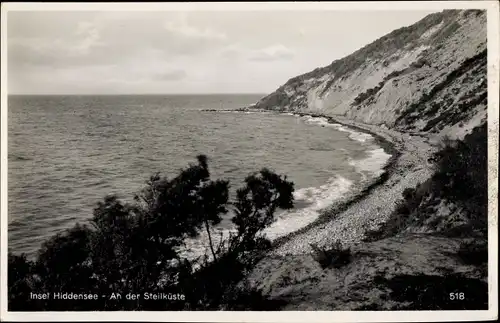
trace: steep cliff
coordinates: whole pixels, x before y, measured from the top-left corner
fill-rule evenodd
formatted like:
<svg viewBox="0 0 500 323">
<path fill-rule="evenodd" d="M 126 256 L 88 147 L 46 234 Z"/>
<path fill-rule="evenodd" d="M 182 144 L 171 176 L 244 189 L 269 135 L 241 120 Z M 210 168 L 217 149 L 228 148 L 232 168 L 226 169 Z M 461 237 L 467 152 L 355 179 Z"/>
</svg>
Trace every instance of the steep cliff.
<svg viewBox="0 0 500 323">
<path fill-rule="evenodd" d="M 487 188 L 487 130 L 486 126 L 487 90 L 486 12 L 475 10 L 448 10 L 430 15 L 413 25 L 396 30 L 353 53 L 326 66 L 292 79 L 250 108 L 320 114 L 332 117 L 334 121 L 369 131 L 392 143 L 399 153 L 377 185 L 371 191 L 345 208 L 334 205 L 325 211 L 324 220 L 284 241 L 248 275 L 246 283 L 261 290 L 270 299 L 283 302 L 285 310 L 441 310 L 488 309 Z M 429 137 L 436 135 L 462 139 L 458 141 L 444 140 L 442 147 Z M 461 293 L 472 302 L 461 302 L 454 297 L 459 288 Z"/>
<path fill-rule="evenodd" d="M 427 16 L 413 25 L 396 30 L 351 54 L 328 65 L 291 79 L 273 93 L 262 99 L 251 108 L 320 113 L 333 116 L 340 115 L 363 123 L 381 125 L 407 132 L 427 132 L 462 137 L 474 127 L 486 121 L 487 93 L 487 71 L 486 12 L 479 10 L 446 10 Z"/>
</svg>

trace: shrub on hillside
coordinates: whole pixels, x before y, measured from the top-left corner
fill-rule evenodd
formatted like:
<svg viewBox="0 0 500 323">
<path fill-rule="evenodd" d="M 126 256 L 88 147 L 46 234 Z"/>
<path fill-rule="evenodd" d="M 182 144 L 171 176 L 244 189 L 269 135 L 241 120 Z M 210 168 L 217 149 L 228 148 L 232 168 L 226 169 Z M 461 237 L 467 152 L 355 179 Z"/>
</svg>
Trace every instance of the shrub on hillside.
<svg viewBox="0 0 500 323">
<path fill-rule="evenodd" d="M 221 309 L 230 306 L 224 302 L 232 299 L 227 293 L 255 263 L 270 244 L 261 231 L 274 220 L 274 213 L 279 208 L 287 209 L 293 207 L 293 184 L 286 179 L 266 169 L 246 177 L 244 186 L 237 191 L 236 202 L 229 201 L 229 181 L 211 180 L 206 156 L 198 156 L 198 163 L 182 170 L 177 177 L 170 179 L 156 175 L 151 177 L 145 188 L 131 204 L 125 203 L 110 195 L 97 205 L 89 225 L 79 225 L 55 236 L 44 243 L 33 263 L 24 256 L 9 255 L 9 309 L 24 311 L 53 310 L 195 310 Z M 183 246 L 186 238 L 198 236 L 202 230 L 207 232 L 209 253 L 195 260 L 183 259 L 179 253 L 179 247 Z M 34 301 L 30 299 L 30 292 L 41 293 L 71 292 L 76 293 L 98 293 L 99 299 L 90 301 L 45 299 Z M 216 242 L 211 235 L 211 229 L 230 208 L 234 214 L 232 219 L 237 232 Z M 140 294 L 145 293 L 179 293 L 185 296 L 185 301 L 160 301 L 126 300 L 125 294 Z M 261 307 L 266 298 L 255 291 L 241 290 L 238 297 L 248 297 Z M 111 299 L 100 296 L 113 294 L 121 294 L 121 299 Z"/>
<path fill-rule="evenodd" d="M 420 226 L 436 212 L 434 206 L 444 201 L 456 205 L 458 209 L 465 213 L 467 223 L 450 227 L 445 234 L 452 234 L 456 236 L 466 236 L 475 233 L 485 236 L 487 232 L 487 132 L 486 123 L 465 137 L 463 141 L 455 141 L 446 137 L 442 139 L 441 148 L 429 161 L 435 163 L 435 173 L 430 179 L 423 183 L 417 185 L 416 189 L 408 188 L 403 191 L 403 199 L 398 202 L 395 210 L 389 219 L 377 229 L 366 233 L 365 241 L 372 241 L 396 235 L 411 226 Z M 435 228 L 439 223 L 434 223 Z"/>
<path fill-rule="evenodd" d="M 319 263 L 322 269 L 329 268 L 340 268 L 348 264 L 351 260 L 351 252 L 350 248 L 344 248 L 341 243 L 338 239 L 331 247 L 327 248 L 320 248 L 314 244 L 310 244 L 313 252 L 312 253 L 313 258 Z"/>
<path fill-rule="evenodd" d="M 442 197 L 454 202 L 464 209 L 471 225 L 478 230 L 486 235 L 487 226 L 488 178 L 487 169 L 488 163 L 487 140 L 487 125 L 484 124 L 465 137 L 463 141 L 457 141 L 453 143 L 447 143 L 444 148 L 435 154 L 434 159 L 436 162 L 436 172 L 433 178 L 435 184 L 435 191 L 439 193 Z"/>
<path fill-rule="evenodd" d="M 463 241 L 460 245 L 459 249 L 456 254 L 462 263 L 469 265 L 475 266 L 478 270 L 480 277 L 484 278 L 488 277 L 488 245 L 487 241 L 484 237 L 476 238 L 470 241 Z"/>
<path fill-rule="evenodd" d="M 480 240 L 466 241 L 462 242 L 458 251 L 457 254 L 464 264 L 481 265 L 486 264 L 487 266 L 488 260 L 488 245 L 486 240 Z"/>
<path fill-rule="evenodd" d="M 406 188 L 402 194 L 403 199 L 396 203 L 396 207 L 390 218 L 377 229 L 368 231 L 365 234 L 364 241 L 372 241 L 396 235 L 422 219 L 415 211 L 420 208 L 423 203 L 430 195 L 431 181 L 425 181 L 427 182 L 417 184 L 416 188 Z"/>
</svg>

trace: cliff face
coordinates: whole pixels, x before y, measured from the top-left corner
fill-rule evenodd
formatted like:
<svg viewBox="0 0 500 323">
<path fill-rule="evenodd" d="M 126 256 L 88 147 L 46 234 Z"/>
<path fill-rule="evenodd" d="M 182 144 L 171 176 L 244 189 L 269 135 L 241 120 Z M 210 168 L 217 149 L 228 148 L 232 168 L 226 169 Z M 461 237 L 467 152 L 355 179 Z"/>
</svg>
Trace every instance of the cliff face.
<svg viewBox="0 0 500 323">
<path fill-rule="evenodd" d="M 252 108 L 311 113 L 346 117 L 348 123 L 373 132 L 392 142 L 400 153 L 384 180 L 367 195 L 344 210 L 335 206 L 325 211 L 328 221 L 296 235 L 263 260 L 247 278 L 248 284 L 262 290 L 270 299 L 283 301 L 286 310 L 456 310 L 488 308 L 487 258 L 487 218 L 486 127 L 476 127 L 485 123 L 487 109 L 486 12 L 471 10 L 464 11 L 452 10 L 429 15 L 414 25 L 396 30 L 348 56 L 316 70 L 294 78 L 255 104 Z M 450 298 L 458 284 L 468 290 L 463 293 L 472 295 L 473 303 L 460 303 Z M 439 147 L 429 140 L 433 135 L 464 139 L 447 147 Z M 438 149 L 443 160 L 432 162 Z M 349 251 L 338 249 L 337 242 L 349 247 Z M 321 263 L 326 260 L 335 265 L 327 268 Z M 424 137 L 407 135 L 420 132 Z"/>
<path fill-rule="evenodd" d="M 290 111 L 311 112 L 334 116 L 341 115 L 364 123 L 382 125 L 403 131 L 436 133 L 462 137 L 474 127 L 486 122 L 487 98 L 487 72 L 486 11 L 476 10 L 446 10 L 428 16 L 411 26 L 398 29 L 351 54 L 328 65 L 291 79 L 273 93 L 262 99 L 251 108 Z"/>
</svg>

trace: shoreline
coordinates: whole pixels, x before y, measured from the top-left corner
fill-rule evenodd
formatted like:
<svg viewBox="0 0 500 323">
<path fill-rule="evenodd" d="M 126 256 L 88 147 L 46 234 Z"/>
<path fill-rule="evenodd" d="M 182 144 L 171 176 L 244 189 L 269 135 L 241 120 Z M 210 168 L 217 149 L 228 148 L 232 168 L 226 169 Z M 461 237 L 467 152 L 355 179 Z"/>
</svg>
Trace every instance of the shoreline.
<svg viewBox="0 0 500 323">
<path fill-rule="evenodd" d="M 397 204 L 402 198 L 402 192 L 407 188 L 412 188 L 431 177 L 434 171 L 433 166 L 427 161 L 438 148 L 430 144 L 428 137 L 405 133 L 375 125 L 365 124 L 338 116 L 321 115 L 316 113 L 301 113 L 307 115 L 326 118 L 330 122 L 335 122 L 362 132 L 368 133 L 378 139 L 385 149 L 390 149 L 393 154 L 383 169 L 384 173 L 360 191 L 344 200 L 334 202 L 318 219 L 307 226 L 288 235 L 273 245 L 270 255 L 305 254 L 311 252 L 311 243 L 319 247 L 330 246 L 339 239 L 344 244 L 350 245 L 362 243 L 367 231 L 375 229 L 388 220 Z"/>
<path fill-rule="evenodd" d="M 486 302 L 484 298 L 487 286 L 483 267 L 466 262 L 461 254 L 465 242 L 471 241 L 462 237 L 433 234 L 432 226 L 429 230 L 418 227 L 400 228 L 391 235 L 372 240 L 366 240 L 367 232 L 378 228 L 388 221 L 393 221 L 396 208 L 403 199 L 403 192 L 429 180 L 435 172 L 435 165 L 428 159 L 440 148 L 433 140 L 440 137 L 429 134 L 414 134 L 363 123 L 334 116 L 323 116 L 316 114 L 300 113 L 306 115 L 326 118 L 330 122 L 335 122 L 347 126 L 353 126 L 382 140 L 396 152 L 386 164 L 383 175 L 353 197 L 341 203 L 335 203 L 315 221 L 274 244 L 270 250 L 262 253 L 255 266 L 245 276 L 240 284 L 259 290 L 270 299 L 284 302 L 281 310 L 343 310 L 404 309 L 408 303 L 393 294 L 396 288 L 415 290 L 427 289 L 429 280 L 439 285 L 455 276 L 457 282 L 466 279 L 474 284 L 470 291 L 483 298 L 483 307 Z M 336 266 L 330 264 L 338 260 L 337 242 L 348 252 L 349 260 Z M 437 217 L 450 215 L 446 209 L 437 208 L 432 211 Z M 402 277 L 408 278 L 409 283 L 401 282 Z M 325 261 L 331 262 L 325 268 Z"/>
<path fill-rule="evenodd" d="M 401 144 L 391 136 L 384 136 L 370 129 L 363 128 L 359 125 L 353 124 L 353 121 L 347 122 L 339 119 L 341 118 L 316 113 L 298 112 L 293 112 L 266 110 L 251 110 L 247 108 L 227 110 L 212 109 L 203 111 L 214 112 L 257 113 L 290 114 L 297 116 L 302 117 L 308 116 L 315 118 L 325 118 L 329 124 L 338 124 L 353 130 L 357 132 L 367 134 L 373 137 L 375 144 L 383 149 L 385 153 L 391 156 L 382 169 L 382 173 L 367 183 L 360 189 L 336 201 L 334 201 L 314 220 L 305 226 L 273 240 L 271 248 L 263 257 L 265 258 L 268 253 L 272 253 L 278 249 L 283 247 L 289 242 L 302 235 L 307 235 L 316 229 L 321 229 L 321 226 L 333 221 L 338 216 L 369 196 L 377 188 L 386 183 L 397 170 L 397 161 L 403 153 Z"/>
<path fill-rule="evenodd" d="M 313 221 L 301 228 L 286 234 L 272 241 L 271 249 L 262 255 L 262 260 L 275 256 L 296 255 L 308 254 L 312 251 L 311 244 L 321 247 L 330 245 L 339 240 L 344 244 L 352 245 L 362 243 L 367 231 L 376 229 L 388 220 L 397 204 L 402 198 L 402 192 L 407 188 L 412 188 L 431 177 L 433 173 L 433 166 L 428 161 L 437 148 L 431 141 L 429 135 L 402 132 L 389 128 L 376 125 L 365 124 L 342 116 L 321 114 L 317 112 L 260 110 L 247 108 L 229 110 L 202 110 L 206 111 L 241 113 L 266 113 L 296 115 L 301 117 L 306 116 L 326 119 L 330 123 L 335 123 L 361 133 L 369 134 L 382 149 L 391 156 L 383 168 L 383 173 L 358 190 L 332 203 Z"/>
<path fill-rule="evenodd" d="M 276 256 L 297 255 L 309 254 L 311 250 L 311 244 L 321 247 L 331 246 L 335 242 L 339 240 L 344 244 L 351 245 L 362 243 L 366 232 L 377 228 L 388 220 L 397 204 L 402 198 L 402 192 L 407 188 L 412 188 L 431 177 L 434 171 L 433 166 L 427 161 L 438 148 L 432 143 L 429 135 L 402 132 L 382 126 L 366 124 L 340 116 L 325 115 L 317 112 L 300 112 L 264 110 L 242 108 L 233 110 L 213 110 L 218 111 L 252 113 L 271 113 L 324 118 L 330 123 L 336 123 L 358 132 L 369 134 L 382 149 L 391 156 L 383 168 L 383 173 L 365 186 L 341 199 L 333 202 L 313 221 L 307 225 L 272 241 L 271 249 L 262 255 L 262 260 L 271 259 Z"/>
<path fill-rule="evenodd" d="M 307 116 L 317 118 L 325 118 L 331 124 L 338 124 L 354 130 L 358 132 L 368 134 L 374 138 L 375 143 L 383 149 L 383 151 L 391 156 L 382 169 L 384 171 L 378 176 L 373 179 L 363 188 L 357 192 L 348 196 L 332 202 L 329 207 L 318 216 L 318 218 L 307 225 L 295 231 L 289 233 L 272 241 L 272 250 L 277 249 L 298 235 L 305 234 L 310 230 L 332 220 L 339 214 L 346 210 L 351 206 L 369 195 L 374 189 L 387 181 L 394 170 L 396 162 L 401 153 L 396 147 L 395 143 L 390 141 L 376 133 L 356 126 L 347 124 L 338 120 L 331 116 L 309 113 L 300 112 L 292 114 L 302 117 Z"/>
</svg>

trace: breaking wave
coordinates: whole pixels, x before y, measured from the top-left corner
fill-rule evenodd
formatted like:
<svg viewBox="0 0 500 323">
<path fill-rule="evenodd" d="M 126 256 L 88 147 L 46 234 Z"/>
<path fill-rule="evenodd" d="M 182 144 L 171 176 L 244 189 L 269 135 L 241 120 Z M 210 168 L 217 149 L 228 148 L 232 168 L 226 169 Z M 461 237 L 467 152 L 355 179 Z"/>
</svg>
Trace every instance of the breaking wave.
<svg viewBox="0 0 500 323">
<path fill-rule="evenodd" d="M 353 166 L 358 172 L 369 173 L 373 176 L 380 176 L 383 172 L 383 168 L 389 160 L 391 156 L 385 152 L 383 148 L 379 148 L 368 151 L 368 157 L 358 160 L 350 160 L 349 165 Z"/>
<path fill-rule="evenodd" d="M 264 231 L 267 236 L 270 240 L 274 240 L 304 227 L 316 220 L 324 210 L 330 206 L 335 201 L 349 193 L 354 183 L 350 180 L 341 176 L 337 176 L 332 178 L 325 184 L 319 187 L 310 187 L 297 190 L 294 194 L 296 204 L 305 202 L 308 204 L 303 208 L 282 212 L 276 215 L 277 220 L 267 228 Z"/>
<path fill-rule="evenodd" d="M 306 123 L 319 125 L 321 126 L 332 127 L 339 131 L 349 133 L 349 138 L 361 142 L 366 142 L 370 140 L 373 140 L 373 136 L 369 134 L 356 131 L 337 123 L 330 123 L 327 118 L 323 117 L 316 117 L 306 116 L 302 118 L 304 118 Z"/>
<path fill-rule="evenodd" d="M 354 183 L 350 180 L 341 176 L 337 176 L 332 178 L 325 184 L 318 187 L 309 187 L 300 189 L 294 192 L 295 204 L 304 206 L 285 211 L 280 211 L 275 214 L 276 221 L 264 230 L 264 234 L 272 241 L 302 228 L 316 220 L 324 210 L 330 206 L 333 202 L 343 197 L 349 193 Z M 191 259 L 198 257 L 204 254 L 209 254 L 208 243 L 208 234 L 203 230 L 198 237 L 193 239 L 186 239 L 185 246 L 181 252 L 181 256 Z M 236 231 L 226 228 L 216 228 L 210 232 L 216 245 L 221 239 L 228 237 L 230 233 Z"/>
</svg>

